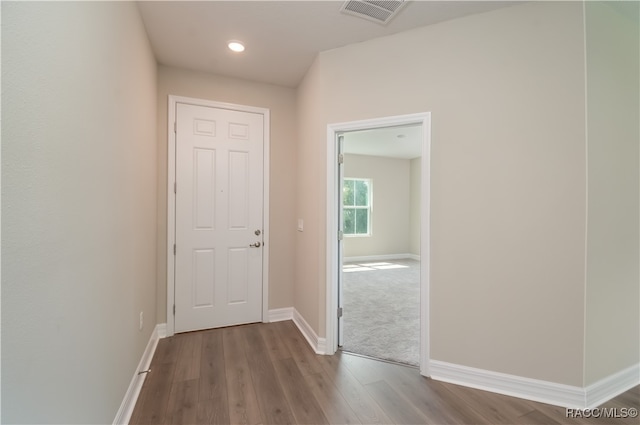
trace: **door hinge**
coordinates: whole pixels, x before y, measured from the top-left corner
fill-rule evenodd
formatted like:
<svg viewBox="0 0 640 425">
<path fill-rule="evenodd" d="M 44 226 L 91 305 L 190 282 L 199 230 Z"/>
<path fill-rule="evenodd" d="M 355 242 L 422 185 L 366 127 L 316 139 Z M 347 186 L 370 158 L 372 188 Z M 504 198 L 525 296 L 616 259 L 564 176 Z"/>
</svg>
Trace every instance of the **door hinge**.
<svg viewBox="0 0 640 425">
<path fill-rule="evenodd" d="M 344 162 L 344 154 L 340 153 L 338 156 L 338 164 L 343 164 Z"/>
<path fill-rule="evenodd" d="M 343 240 L 344 234 L 342 230 L 339 230 L 338 233 L 338 240 L 341 241 Z"/>
<path fill-rule="evenodd" d="M 178 193 L 177 192 L 177 184 L 178 183 L 174 182 L 174 194 Z"/>
<path fill-rule="evenodd" d="M 177 122 L 174 121 L 174 133 L 177 133 Z"/>
<path fill-rule="evenodd" d="M 176 308 L 175 303 L 173 306 L 173 314 L 175 317 Z"/>
<path fill-rule="evenodd" d="M 175 257 L 177 249 L 176 247 L 176 244 L 174 244 L 173 247 L 173 253 Z"/>
<path fill-rule="evenodd" d="M 343 316 L 343 308 L 341 307 L 339 307 L 337 311 L 337 317 L 340 318 Z"/>
</svg>

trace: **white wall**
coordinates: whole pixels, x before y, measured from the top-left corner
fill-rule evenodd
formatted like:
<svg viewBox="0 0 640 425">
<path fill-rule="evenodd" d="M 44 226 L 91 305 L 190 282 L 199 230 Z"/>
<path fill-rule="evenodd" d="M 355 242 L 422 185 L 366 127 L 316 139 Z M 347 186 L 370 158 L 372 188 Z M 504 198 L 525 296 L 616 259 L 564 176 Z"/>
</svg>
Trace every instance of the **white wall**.
<svg viewBox="0 0 640 425">
<path fill-rule="evenodd" d="M 640 250 L 639 208 L 640 130 L 640 60 L 639 2 L 633 2 L 617 5 L 600 2 L 586 2 L 587 71 L 588 211 L 587 253 L 585 385 L 589 385 L 616 372 L 640 362 L 640 278 L 639 274 Z"/>
<path fill-rule="evenodd" d="M 166 271 L 167 215 L 166 193 L 167 181 L 167 111 L 169 95 L 183 96 L 266 108 L 270 109 L 270 222 L 269 309 L 293 306 L 293 292 L 296 220 L 296 184 L 295 177 L 297 170 L 295 135 L 295 89 L 162 66 L 158 66 L 158 144 L 159 148 L 158 163 L 158 249 L 157 253 L 158 271 L 157 304 L 159 321 L 166 321 L 166 306 L 167 286 Z"/>
<path fill-rule="evenodd" d="M 344 236 L 344 257 L 354 257 L 380 255 L 408 254 L 410 249 L 410 160 L 364 155 L 345 154 L 344 167 L 345 178 L 366 178 L 372 180 L 372 192 L 371 235 L 366 237 L 356 236 Z"/>
<path fill-rule="evenodd" d="M 156 65 L 135 4 L 115 2 L 35 3 L 2 2 L 2 423 L 112 423 L 156 321 Z M 143 311 L 145 328 L 138 331 L 139 312 Z"/>
<path fill-rule="evenodd" d="M 431 359 L 570 385 L 582 385 L 583 374 L 585 251 L 585 147 L 583 25 L 582 4 L 532 2 L 434 25 L 321 53 L 299 90 L 299 134 L 301 150 L 299 169 L 299 213 L 318 224 L 318 230 L 298 241 L 298 251 L 314 250 L 296 274 L 296 307 L 320 336 L 325 336 L 325 258 L 314 249 L 324 253 L 326 225 L 324 197 L 327 178 L 324 165 L 327 124 L 428 111 L 432 112 L 431 199 Z M 319 308 L 306 308 L 318 302 Z"/>
</svg>

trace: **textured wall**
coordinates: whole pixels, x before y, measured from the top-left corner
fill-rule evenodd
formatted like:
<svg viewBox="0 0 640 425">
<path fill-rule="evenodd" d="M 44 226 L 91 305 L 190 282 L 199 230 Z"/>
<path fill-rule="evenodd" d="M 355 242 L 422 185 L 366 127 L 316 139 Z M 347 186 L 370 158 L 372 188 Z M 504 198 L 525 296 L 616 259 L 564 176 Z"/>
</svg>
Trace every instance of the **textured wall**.
<svg viewBox="0 0 640 425">
<path fill-rule="evenodd" d="M 297 217 L 304 220 L 304 231 L 296 234 L 294 305 L 298 311 L 319 335 L 324 335 L 325 290 L 324 262 L 325 254 L 325 208 L 323 196 L 326 192 L 325 166 L 326 150 L 324 146 L 326 142 L 326 128 L 324 90 L 328 83 L 323 80 L 322 67 L 322 56 L 320 55 L 311 66 L 297 90 L 297 106 L 298 110 L 297 129 L 297 184 L 296 189 Z"/>
<path fill-rule="evenodd" d="M 169 95 L 182 96 L 266 108 L 270 109 L 270 222 L 269 309 L 293 306 L 293 290 L 296 222 L 295 217 L 296 182 L 295 177 L 297 171 L 295 135 L 295 90 L 289 88 L 167 67 L 158 66 L 158 145 L 159 149 L 158 162 L 158 262 L 157 313 L 159 322 L 166 322 L 166 313 L 167 281 L 166 277 L 167 209 L 166 199 L 167 177 L 167 111 Z"/>
<path fill-rule="evenodd" d="M 410 252 L 410 207 L 411 203 L 410 194 L 410 160 L 363 155 L 352 155 L 346 154 L 344 164 L 344 174 L 346 178 L 368 178 L 372 180 L 372 211 L 371 236 L 365 237 L 344 237 L 344 257 L 397 254 L 405 254 Z"/>
<path fill-rule="evenodd" d="M 318 222 L 318 232 L 297 247 L 317 247 L 324 254 L 326 236 L 325 203 L 326 124 L 421 112 L 432 112 L 431 203 L 431 357 L 436 360 L 566 384 L 582 385 L 583 372 L 585 252 L 585 146 L 583 25 L 582 4 L 531 2 L 446 22 L 321 53 L 300 88 L 299 118 L 300 160 L 299 211 Z M 327 280 L 324 255 L 306 257 L 296 276 L 296 305 L 309 305 L 317 296 L 321 307 L 316 315 L 298 309 L 322 337 L 325 331 L 324 291 Z M 308 193 L 318 194 L 319 200 L 303 198 Z"/>
<path fill-rule="evenodd" d="M 156 65 L 135 4 L 118 2 L 36 3 L 2 3 L 2 423 L 112 423 L 155 324 L 156 229 Z M 144 312 L 145 329 L 138 331 L 139 312 Z"/>
<path fill-rule="evenodd" d="M 587 82 L 588 201 L 586 314 L 585 385 L 589 385 L 616 372 L 640 362 L 640 279 L 639 272 L 640 252 L 639 205 L 640 187 L 639 183 L 640 157 L 640 87 L 639 2 L 629 2 L 618 5 L 602 2 L 586 2 Z"/>
<path fill-rule="evenodd" d="M 422 174 L 421 169 L 421 158 L 411 159 L 410 168 L 411 177 L 410 182 L 410 191 L 411 189 L 410 202 L 410 253 L 416 255 L 421 255 L 420 243 L 421 239 L 421 198 L 422 194 L 421 179 Z"/>
</svg>

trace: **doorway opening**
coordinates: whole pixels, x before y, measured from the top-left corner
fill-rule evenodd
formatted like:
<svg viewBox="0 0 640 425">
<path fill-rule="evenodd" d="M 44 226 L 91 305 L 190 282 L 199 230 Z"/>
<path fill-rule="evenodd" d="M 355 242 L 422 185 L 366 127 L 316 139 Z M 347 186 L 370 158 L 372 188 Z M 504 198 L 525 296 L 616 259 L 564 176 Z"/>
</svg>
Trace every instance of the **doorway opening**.
<svg viewBox="0 0 640 425">
<path fill-rule="evenodd" d="M 419 366 L 421 374 L 428 376 L 429 201 L 430 113 L 425 113 L 331 125 L 328 127 L 327 186 L 327 274 L 329 278 L 327 293 L 327 351 L 331 355 L 339 348 L 359 354 Z"/>
<path fill-rule="evenodd" d="M 421 123 L 409 125 L 341 132 L 338 136 L 339 150 L 343 153 L 339 169 L 342 191 L 338 191 L 341 218 L 339 222 L 343 235 L 340 245 L 342 268 L 338 279 L 339 289 L 339 304 L 342 309 L 342 324 L 338 331 L 339 345 L 343 351 L 415 366 L 419 366 L 420 328 L 420 194 L 422 143 Z"/>
</svg>

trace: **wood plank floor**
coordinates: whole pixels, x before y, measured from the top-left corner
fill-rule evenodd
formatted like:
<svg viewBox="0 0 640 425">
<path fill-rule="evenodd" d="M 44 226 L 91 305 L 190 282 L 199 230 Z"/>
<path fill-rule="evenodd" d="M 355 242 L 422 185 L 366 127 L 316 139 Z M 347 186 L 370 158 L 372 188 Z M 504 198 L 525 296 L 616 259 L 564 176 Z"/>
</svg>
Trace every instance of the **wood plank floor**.
<svg viewBox="0 0 640 425">
<path fill-rule="evenodd" d="M 431 380 L 420 376 L 417 369 L 338 352 L 335 356 L 315 355 L 292 321 L 265 324 L 255 324 L 182 334 L 160 340 L 131 419 L 130 424 L 429 424 L 599 424 L 639 425 L 639 418 L 567 418 L 564 408 L 519 399 Z M 622 409 L 640 409 L 640 385 L 608 402 L 604 407 Z"/>
</svg>

